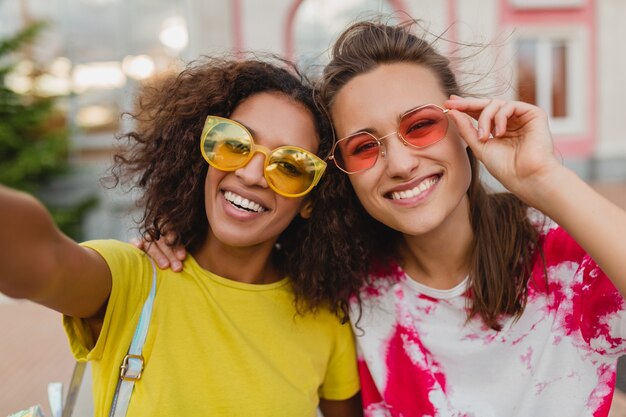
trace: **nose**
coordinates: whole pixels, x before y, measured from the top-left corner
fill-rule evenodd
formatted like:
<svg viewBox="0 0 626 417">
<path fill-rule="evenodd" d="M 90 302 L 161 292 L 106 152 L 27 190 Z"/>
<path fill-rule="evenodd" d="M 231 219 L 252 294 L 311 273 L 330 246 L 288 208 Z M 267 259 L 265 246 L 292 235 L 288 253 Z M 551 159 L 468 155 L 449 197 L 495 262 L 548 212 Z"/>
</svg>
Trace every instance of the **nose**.
<svg viewBox="0 0 626 417">
<path fill-rule="evenodd" d="M 412 172 L 419 166 L 420 159 L 416 152 L 413 149 L 406 145 L 402 138 L 396 133 L 386 136 L 383 145 L 382 155 L 386 164 L 385 168 L 387 173 L 390 177 L 397 177 L 404 178 L 409 177 Z"/>
<path fill-rule="evenodd" d="M 265 155 L 260 152 L 256 152 L 249 162 L 244 166 L 235 170 L 235 174 L 246 186 L 259 186 L 265 188 L 269 187 L 264 175 Z"/>
</svg>

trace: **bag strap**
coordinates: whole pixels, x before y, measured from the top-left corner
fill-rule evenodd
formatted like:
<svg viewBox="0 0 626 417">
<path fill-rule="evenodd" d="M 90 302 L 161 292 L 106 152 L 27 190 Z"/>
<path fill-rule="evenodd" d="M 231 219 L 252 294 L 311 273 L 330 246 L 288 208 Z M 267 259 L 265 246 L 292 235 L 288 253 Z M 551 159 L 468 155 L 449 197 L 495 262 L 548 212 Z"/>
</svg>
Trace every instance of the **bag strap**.
<svg viewBox="0 0 626 417">
<path fill-rule="evenodd" d="M 149 295 L 144 304 L 142 310 L 128 353 L 124 358 L 120 370 L 120 378 L 118 381 L 116 390 L 111 407 L 109 417 L 125 417 L 133 390 L 135 382 L 141 379 L 144 363 L 144 359 L 142 355 L 142 349 L 145 342 L 151 318 L 154 299 L 156 292 L 156 278 L 157 274 L 156 267 L 150 258 L 152 269 L 152 283 Z"/>
<path fill-rule="evenodd" d="M 66 397 L 65 406 L 64 404 L 63 410 L 62 417 L 72 417 L 76 403 L 83 378 L 86 370 L 87 362 L 76 362 L 74 370 L 71 378 L 70 383 Z"/>
</svg>

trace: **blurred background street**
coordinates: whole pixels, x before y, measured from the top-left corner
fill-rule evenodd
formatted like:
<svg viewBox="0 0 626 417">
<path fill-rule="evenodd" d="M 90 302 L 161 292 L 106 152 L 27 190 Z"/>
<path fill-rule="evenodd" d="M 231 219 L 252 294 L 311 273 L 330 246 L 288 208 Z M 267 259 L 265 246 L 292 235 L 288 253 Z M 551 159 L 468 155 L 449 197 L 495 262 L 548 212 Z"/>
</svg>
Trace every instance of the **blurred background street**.
<svg viewBox="0 0 626 417">
<path fill-rule="evenodd" d="M 621 41 L 626 38 L 626 0 L 609 0 L 331 0 L 0 0 L 0 183 L 36 194 L 49 207 L 62 230 L 78 241 L 96 238 L 131 239 L 137 214 L 133 194 L 104 188 L 99 181 L 110 163 L 116 135 L 133 127 L 119 115 L 132 110 L 138 88 L 179 70 L 202 54 L 230 54 L 242 57 L 246 51 L 272 53 L 298 62 L 315 79 L 327 59 L 327 50 L 339 32 L 350 22 L 382 13 L 394 23 L 417 17 L 429 34 L 443 36 L 434 44 L 451 57 L 461 76 L 461 84 L 469 93 L 526 101 L 539 105 L 548 112 L 556 150 L 563 162 L 615 203 L 626 209 L 626 120 L 622 98 L 626 96 L 626 58 Z M 74 368 L 58 314 L 28 302 L 10 300 L 0 294 L 0 417 L 40 402 L 49 417 L 47 382 L 60 381 L 66 385 Z M 626 396 L 618 391 L 612 416 L 626 417 Z M 626 391 L 626 365 L 618 374 L 618 386 Z"/>
</svg>

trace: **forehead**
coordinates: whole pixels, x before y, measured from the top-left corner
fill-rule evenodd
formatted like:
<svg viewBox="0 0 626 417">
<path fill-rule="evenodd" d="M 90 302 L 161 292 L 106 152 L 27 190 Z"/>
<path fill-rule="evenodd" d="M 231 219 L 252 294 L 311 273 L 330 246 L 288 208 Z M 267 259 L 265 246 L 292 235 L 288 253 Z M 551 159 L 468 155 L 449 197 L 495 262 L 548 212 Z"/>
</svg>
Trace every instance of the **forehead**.
<svg viewBox="0 0 626 417">
<path fill-rule="evenodd" d="M 243 101 L 235 108 L 229 117 L 247 127 L 253 135 L 255 142 L 271 149 L 285 145 L 297 146 L 312 151 L 316 151 L 319 144 L 319 139 L 313 115 L 304 105 L 281 93 L 275 92 L 263 92 L 251 96 Z"/>
<path fill-rule="evenodd" d="M 340 89 L 331 108 L 331 113 L 336 131 L 339 137 L 364 129 L 383 130 L 393 129 L 399 117 L 408 110 L 424 104 L 436 104 L 441 106 L 446 97 L 438 79 L 431 70 L 421 65 L 410 63 L 394 63 L 382 65 L 367 73 L 356 76 Z"/>
</svg>

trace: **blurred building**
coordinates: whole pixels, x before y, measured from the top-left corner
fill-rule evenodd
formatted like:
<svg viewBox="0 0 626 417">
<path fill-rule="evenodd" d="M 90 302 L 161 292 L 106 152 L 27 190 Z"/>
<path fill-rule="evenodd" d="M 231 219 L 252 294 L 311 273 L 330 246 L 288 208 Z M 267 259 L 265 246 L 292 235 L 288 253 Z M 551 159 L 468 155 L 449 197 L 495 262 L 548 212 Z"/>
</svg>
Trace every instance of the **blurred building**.
<svg viewBox="0 0 626 417">
<path fill-rule="evenodd" d="M 626 95 L 626 57 L 620 53 L 621 39 L 626 39 L 626 2 L 621 0 L 296 0 L 5 0 L 0 3 L 0 36 L 11 34 L 28 20 L 45 18 L 54 24 L 29 58 L 49 64 L 51 76 L 43 88 L 62 96 L 72 127 L 74 148 L 73 161 L 80 173 L 58 186 L 57 195 L 80 194 L 81 189 L 97 187 L 97 179 L 109 163 L 115 133 L 128 127 L 118 115 L 131 108 L 137 85 L 167 71 L 176 71 L 186 62 L 204 54 L 253 50 L 273 52 L 298 61 L 317 74 L 327 59 L 327 50 L 338 33 L 350 22 L 382 13 L 399 22 L 411 17 L 422 19 L 429 34 L 444 36 L 436 45 L 455 58 L 478 53 L 473 59 L 457 61 L 463 82 L 473 94 L 487 94 L 537 103 L 549 113 L 556 146 L 564 161 L 586 179 L 592 181 L 626 181 L 626 115 L 619 100 Z M 103 194 L 101 206 L 90 217 L 87 237 L 127 237 L 133 219 L 128 216 L 130 196 L 115 193 Z M 30 68 L 26 62 L 13 74 L 14 89 L 30 89 L 19 72 Z"/>
</svg>

